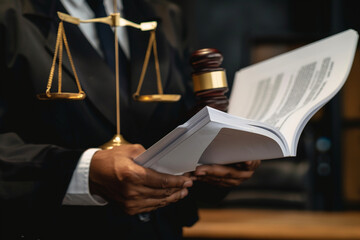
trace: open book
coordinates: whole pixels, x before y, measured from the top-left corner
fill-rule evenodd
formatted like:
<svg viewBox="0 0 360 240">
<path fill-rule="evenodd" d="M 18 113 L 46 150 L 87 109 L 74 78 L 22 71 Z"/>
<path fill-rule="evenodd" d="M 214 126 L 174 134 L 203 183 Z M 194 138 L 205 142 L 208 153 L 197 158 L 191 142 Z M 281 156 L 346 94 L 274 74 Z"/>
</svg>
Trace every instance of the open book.
<svg viewBox="0 0 360 240">
<path fill-rule="evenodd" d="M 346 80 L 351 68 L 358 40 L 358 35 L 353 29 L 343 32 L 243 69 L 236 73 L 230 98 L 229 111 L 225 113 L 208 107 L 204 108 L 185 123 L 176 128 L 138 157 L 135 161 L 140 164 L 158 171 L 171 174 L 179 174 L 194 170 L 198 164 L 226 164 L 252 160 L 264 160 L 292 156 L 296 156 L 297 145 L 303 129 L 311 117 L 340 90 Z"/>
</svg>

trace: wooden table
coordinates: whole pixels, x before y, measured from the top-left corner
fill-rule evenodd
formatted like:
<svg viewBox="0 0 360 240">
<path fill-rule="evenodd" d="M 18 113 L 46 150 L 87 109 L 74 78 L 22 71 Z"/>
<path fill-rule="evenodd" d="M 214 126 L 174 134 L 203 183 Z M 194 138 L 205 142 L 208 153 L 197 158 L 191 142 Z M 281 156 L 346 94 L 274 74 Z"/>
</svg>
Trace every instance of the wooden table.
<svg viewBox="0 0 360 240">
<path fill-rule="evenodd" d="M 203 209 L 199 211 L 200 221 L 190 228 L 184 228 L 184 234 L 185 238 L 207 239 L 304 239 L 316 239 L 331 240 L 335 239 L 342 240 L 349 239 L 353 240 L 360 239 L 360 212 L 317 212 L 299 211 L 277 210 L 258 210 L 236 209 Z"/>
</svg>

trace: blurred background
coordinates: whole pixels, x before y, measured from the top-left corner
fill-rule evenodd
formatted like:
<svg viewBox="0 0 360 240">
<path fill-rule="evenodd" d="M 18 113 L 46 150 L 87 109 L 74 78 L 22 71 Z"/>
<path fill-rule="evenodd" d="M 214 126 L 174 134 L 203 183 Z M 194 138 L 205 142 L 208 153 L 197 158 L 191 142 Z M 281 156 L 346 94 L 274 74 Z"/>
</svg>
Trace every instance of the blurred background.
<svg viewBox="0 0 360 240">
<path fill-rule="evenodd" d="M 358 49 L 349 78 L 342 91 L 313 117 L 305 129 L 301 137 L 297 157 L 279 160 L 263 161 L 253 178 L 234 191 L 216 208 L 221 209 L 271 209 L 337 212 L 356 211 L 360 210 L 360 62 Z M 181 6 L 184 16 L 184 23 L 189 33 L 189 37 L 193 50 L 210 47 L 219 49 L 224 55 L 223 67 L 227 70 L 228 81 L 231 88 L 235 72 L 244 67 L 350 28 L 360 31 L 360 1 L 353 0 L 222 0 L 171 0 Z"/>
</svg>

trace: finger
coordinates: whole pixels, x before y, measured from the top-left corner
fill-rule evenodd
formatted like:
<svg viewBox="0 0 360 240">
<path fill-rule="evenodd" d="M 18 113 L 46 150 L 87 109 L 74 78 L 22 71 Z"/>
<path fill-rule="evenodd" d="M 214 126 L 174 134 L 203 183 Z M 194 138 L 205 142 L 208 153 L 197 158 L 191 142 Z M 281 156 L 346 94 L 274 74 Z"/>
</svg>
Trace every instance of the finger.
<svg viewBox="0 0 360 240">
<path fill-rule="evenodd" d="M 196 168 L 195 173 L 196 176 L 214 176 L 226 178 L 232 178 L 236 179 L 243 178 L 249 178 L 253 175 L 253 171 L 242 171 L 231 167 L 220 165 L 203 165 Z"/>
<path fill-rule="evenodd" d="M 163 189 L 170 188 L 187 188 L 192 186 L 193 184 L 191 178 L 184 176 L 178 176 L 160 173 L 150 169 L 146 169 L 146 175 L 144 179 L 144 185 L 151 188 Z"/>
<path fill-rule="evenodd" d="M 188 190 L 186 189 L 182 189 L 180 190 L 175 192 L 169 196 L 166 197 L 161 199 L 148 198 L 141 201 L 142 203 L 143 208 L 152 207 L 156 208 L 163 207 L 171 203 L 177 202 L 178 201 L 184 198 L 188 195 Z"/>
<path fill-rule="evenodd" d="M 158 199 L 165 198 L 172 195 L 173 194 L 178 191 L 182 189 L 180 188 L 173 188 L 157 189 L 151 188 L 144 186 L 140 186 L 136 185 L 138 186 L 132 186 L 128 191 L 124 190 L 120 193 L 122 194 L 124 198 L 137 200 L 138 199 L 146 199 L 151 198 Z"/>
<path fill-rule="evenodd" d="M 246 180 L 248 179 L 238 179 L 226 178 L 222 178 L 210 176 L 205 176 L 207 177 L 201 177 L 197 179 L 200 181 L 201 181 L 209 183 L 220 186 L 227 187 L 231 187 L 238 186 Z"/>
<path fill-rule="evenodd" d="M 159 199 L 153 199 L 149 198 L 145 199 L 141 199 L 133 201 L 124 201 L 122 204 L 125 211 L 126 212 L 131 215 L 144 212 L 148 212 L 156 209 L 162 207 L 166 206 L 171 203 L 178 201 L 188 195 L 188 193 L 187 189 L 182 189 L 165 198 Z"/>
<path fill-rule="evenodd" d="M 194 172 L 187 172 L 189 173 L 184 173 L 183 176 L 189 177 L 193 182 L 197 180 L 196 175 L 195 177 Z"/>
<path fill-rule="evenodd" d="M 261 160 L 256 160 L 258 161 L 253 161 L 254 163 L 254 168 L 251 170 L 256 170 L 261 164 Z"/>
<path fill-rule="evenodd" d="M 141 154 L 146 151 L 145 149 L 142 145 L 138 144 L 126 144 L 116 147 L 114 147 L 113 150 L 114 152 L 115 150 L 116 154 L 128 157 L 133 159 L 135 158 Z"/>
<path fill-rule="evenodd" d="M 259 167 L 261 162 L 260 160 L 255 160 L 257 161 L 247 161 L 243 163 L 246 167 L 247 170 L 255 170 Z"/>
<path fill-rule="evenodd" d="M 257 161 L 253 160 L 255 161 L 249 161 L 233 164 L 228 165 L 226 166 L 231 166 L 237 168 L 239 170 L 252 170 L 252 171 L 256 170 L 259 166 L 261 162 L 260 160 L 255 160 Z"/>
<path fill-rule="evenodd" d="M 186 172 L 188 173 L 184 173 L 183 176 L 190 177 L 191 177 L 192 173 L 190 172 Z"/>
</svg>

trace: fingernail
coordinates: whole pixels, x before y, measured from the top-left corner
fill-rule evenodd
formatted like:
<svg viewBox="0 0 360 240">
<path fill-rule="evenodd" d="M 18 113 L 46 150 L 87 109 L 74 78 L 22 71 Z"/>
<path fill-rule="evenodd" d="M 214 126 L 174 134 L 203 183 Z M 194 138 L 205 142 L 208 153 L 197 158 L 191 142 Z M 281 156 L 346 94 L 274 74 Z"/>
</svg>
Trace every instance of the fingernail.
<svg viewBox="0 0 360 240">
<path fill-rule="evenodd" d="M 184 198 L 188 195 L 188 190 L 186 189 L 181 190 L 181 194 L 180 192 L 181 195 L 182 200 Z"/>
<path fill-rule="evenodd" d="M 196 172 L 195 175 L 198 176 L 205 176 L 206 174 L 206 172 L 202 171 L 198 171 L 200 172 Z"/>
<path fill-rule="evenodd" d="M 184 188 L 187 188 L 192 186 L 193 184 L 193 182 L 191 181 L 186 181 L 183 185 Z"/>
</svg>

